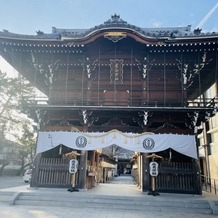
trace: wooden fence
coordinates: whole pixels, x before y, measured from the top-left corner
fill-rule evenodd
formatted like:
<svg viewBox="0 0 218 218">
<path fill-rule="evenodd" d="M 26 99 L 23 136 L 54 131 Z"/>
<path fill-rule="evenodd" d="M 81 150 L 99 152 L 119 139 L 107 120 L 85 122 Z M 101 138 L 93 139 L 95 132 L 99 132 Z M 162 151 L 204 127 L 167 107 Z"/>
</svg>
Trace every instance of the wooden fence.
<svg viewBox="0 0 218 218">
<path fill-rule="evenodd" d="M 198 182 L 196 172 L 194 167 L 195 167 L 194 163 L 175 162 L 171 162 L 169 163 L 160 163 L 159 166 L 159 173 L 157 177 L 156 178 L 156 190 L 160 192 L 183 193 L 190 193 L 197 194 Z"/>
<path fill-rule="evenodd" d="M 38 171 L 37 184 L 38 187 L 60 187 L 67 188 L 71 187 L 71 175 L 69 172 L 69 160 L 67 159 L 53 158 L 41 158 Z"/>
<path fill-rule="evenodd" d="M 177 162 L 159 162 L 159 173 L 156 179 L 156 190 L 159 192 L 178 193 L 182 193 L 199 194 L 198 183 L 199 181 L 197 176 L 195 167 L 195 163 L 189 162 L 191 163 Z M 38 187 L 48 187 L 71 188 L 71 175 L 69 172 L 69 159 L 51 158 L 41 158 L 38 169 L 37 184 Z"/>
</svg>

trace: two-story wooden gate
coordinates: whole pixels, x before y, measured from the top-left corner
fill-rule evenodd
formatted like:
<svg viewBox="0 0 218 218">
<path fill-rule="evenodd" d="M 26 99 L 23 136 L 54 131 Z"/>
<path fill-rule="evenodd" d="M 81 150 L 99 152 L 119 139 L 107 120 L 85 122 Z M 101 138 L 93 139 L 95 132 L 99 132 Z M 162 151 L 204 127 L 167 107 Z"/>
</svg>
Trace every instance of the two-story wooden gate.
<svg viewBox="0 0 218 218">
<path fill-rule="evenodd" d="M 37 123 L 40 131 L 70 131 L 74 128 L 82 132 L 106 132 L 115 129 L 123 132 L 140 133 L 150 132 L 156 134 L 174 134 L 195 135 L 200 134 L 201 124 L 206 123 L 210 117 L 214 116 L 217 109 L 211 100 L 215 98 L 216 93 L 210 99 L 206 99 L 206 91 L 217 81 L 218 75 L 217 67 L 218 63 L 218 35 L 213 33 L 202 34 L 199 29 L 192 31 L 190 26 L 154 29 L 137 27 L 124 21 L 119 15 L 113 14 L 110 19 L 99 25 L 88 29 L 61 29 L 53 27 L 51 33 L 45 34 L 39 30 L 36 35 L 16 34 L 6 31 L 0 31 L 0 54 L 10 64 L 25 78 L 35 87 L 46 96 L 46 100 L 42 101 L 37 98 L 26 101 L 27 105 L 23 105 L 27 114 Z M 160 164 L 157 180 L 157 191 L 195 193 L 199 186 L 200 182 L 196 180 L 198 170 L 193 162 L 182 156 L 181 160 L 175 159 L 166 165 Z M 33 187 L 63 187 L 70 184 L 70 177 L 67 160 L 58 159 L 50 153 L 45 156 L 38 155 L 37 169 L 34 169 L 31 183 Z M 85 163 L 87 153 L 83 155 L 84 168 L 79 173 L 81 188 L 86 188 L 85 176 L 86 172 Z M 50 141 L 42 146 L 46 147 L 53 143 L 50 135 Z M 140 171 L 142 178 L 146 177 L 148 182 L 149 177 Z M 194 142 L 192 148 L 197 148 Z M 154 144 L 149 140 L 149 145 Z M 165 154 L 163 158 L 169 157 Z"/>
</svg>

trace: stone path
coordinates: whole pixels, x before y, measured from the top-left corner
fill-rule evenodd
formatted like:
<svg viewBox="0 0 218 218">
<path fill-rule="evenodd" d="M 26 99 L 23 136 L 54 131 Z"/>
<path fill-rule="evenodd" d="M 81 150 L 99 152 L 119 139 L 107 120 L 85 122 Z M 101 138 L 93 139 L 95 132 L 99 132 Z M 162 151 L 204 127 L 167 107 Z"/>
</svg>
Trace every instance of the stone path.
<svg viewBox="0 0 218 218">
<path fill-rule="evenodd" d="M 76 207 L 65 207 L 57 206 L 55 207 L 43 205 L 45 206 L 31 205 L 32 206 L 23 205 L 15 205 L 1 204 L 0 202 L 0 218 L 75 218 L 84 218 L 88 217 L 95 218 L 185 218 L 183 217 L 192 218 L 207 218 L 218 217 L 217 215 L 207 214 L 201 214 L 173 211 L 174 212 L 143 210 L 130 210 L 126 204 L 126 209 L 112 209 L 110 202 L 107 208 L 94 207 L 92 208 L 85 207 L 82 203 Z M 104 184 L 100 184 L 96 187 L 87 191 L 74 193 L 70 193 L 70 196 L 76 198 L 76 195 L 81 195 L 89 197 L 93 196 L 93 201 L 96 201 L 94 196 L 103 195 L 111 195 L 115 200 L 117 196 L 126 196 L 134 198 L 142 197 L 155 199 L 157 197 L 149 196 L 145 193 L 143 193 L 135 186 L 131 177 L 129 176 L 121 176 L 119 177 L 115 177 L 110 183 Z M 68 191 L 61 189 L 30 189 L 28 186 L 19 180 L 7 178 L 1 187 L 1 177 L 0 180 L 0 191 L 21 191 L 43 193 L 41 194 L 51 193 L 55 191 L 55 193 L 65 193 Z M 211 198 L 211 195 L 205 196 L 182 195 L 170 194 L 161 194 L 158 199 L 166 202 L 178 199 L 184 199 L 184 201 L 194 198 Z M 212 196 L 212 198 L 218 199 L 217 196 Z M 19 185 L 12 187 L 12 184 Z M 134 201 L 131 203 L 134 204 Z"/>
</svg>

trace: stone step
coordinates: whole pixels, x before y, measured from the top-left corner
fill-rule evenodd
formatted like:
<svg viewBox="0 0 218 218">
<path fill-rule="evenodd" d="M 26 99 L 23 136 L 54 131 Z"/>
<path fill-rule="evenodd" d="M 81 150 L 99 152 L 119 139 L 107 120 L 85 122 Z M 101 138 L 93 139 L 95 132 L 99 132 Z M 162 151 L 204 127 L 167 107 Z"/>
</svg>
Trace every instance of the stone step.
<svg viewBox="0 0 218 218">
<path fill-rule="evenodd" d="M 8 204 L 11 198 L 14 194 L 14 192 L 2 191 L 0 193 L 0 203 L 4 203 Z"/>
<path fill-rule="evenodd" d="M 45 206 L 72 207 L 79 208 L 77 207 L 90 208 L 108 208 L 122 210 L 152 211 L 176 211 L 180 212 L 208 214 L 213 214 L 209 204 L 206 200 L 184 199 L 175 198 L 173 199 L 167 199 L 162 198 L 145 196 L 141 197 L 132 197 L 95 195 L 91 195 L 80 193 L 69 193 L 64 194 L 46 193 L 21 193 L 15 202 L 16 205 L 34 205 Z"/>
<path fill-rule="evenodd" d="M 16 200 L 16 205 L 28 205 L 35 206 L 33 205 L 42 206 L 47 206 L 62 207 L 81 208 L 98 208 L 107 209 L 109 208 L 113 210 L 117 209 L 118 210 L 126 210 L 147 211 L 157 211 L 155 212 L 162 211 L 167 212 L 174 211 L 186 213 L 191 213 L 208 214 L 212 214 L 212 210 L 211 209 L 197 208 L 184 208 L 180 207 L 178 208 L 171 206 L 164 206 L 158 205 L 160 206 L 142 205 L 134 205 L 117 204 L 106 203 L 102 202 L 98 203 L 91 202 L 87 203 L 75 202 L 47 201 L 48 202 L 38 201 L 32 201 L 18 200 L 17 202 Z"/>
<path fill-rule="evenodd" d="M 143 205 L 141 206 L 147 205 L 151 205 L 158 206 L 158 205 L 169 206 L 167 205 L 178 207 L 184 207 L 189 208 L 187 207 L 204 208 L 209 208 L 209 205 L 207 201 L 203 200 L 181 200 L 175 199 L 171 201 L 166 201 L 163 199 L 156 199 L 142 198 L 111 196 L 84 196 L 56 195 L 58 196 L 50 195 L 52 196 L 46 195 L 38 195 L 20 194 L 18 199 L 21 200 L 32 201 L 30 200 L 47 201 L 52 201 L 55 199 L 59 201 L 66 202 L 70 201 L 71 202 L 75 202 L 98 203 L 103 203 L 101 202 L 108 203 L 118 204 L 133 205 L 131 204 L 138 205 Z"/>
</svg>

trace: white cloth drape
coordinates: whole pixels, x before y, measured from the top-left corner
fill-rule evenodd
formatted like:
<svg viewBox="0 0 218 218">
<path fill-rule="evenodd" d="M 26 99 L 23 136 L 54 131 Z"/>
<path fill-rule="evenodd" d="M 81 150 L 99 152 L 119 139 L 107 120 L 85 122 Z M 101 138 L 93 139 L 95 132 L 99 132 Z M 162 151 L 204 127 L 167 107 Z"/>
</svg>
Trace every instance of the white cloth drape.
<svg viewBox="0 0 218 218">
<path fill-rule="evenodd" d="M 121 147 L 125 149 L 131 150 L 137 152 L 148 153 L 152 153 L 162 151 L 170 148 L 178 152 L 193 158 L 197 159 L 197 151 L 195 137 L 194 135 L 163 134 L 159 134 L 145 133 L 141 134 L 125 133 L 120 132 L 116 130 L 105 133 L 97 133 L 71 132 L 57 131 L 43 132 L 39 132 L 38 136 L 37 145 L 37 153 L 44 152 L 53 148 L 61 144 L 73 149 L 80 150 L 94 150 L 110 146 L 111 145 L 116 145 Z"/>
</svg>

